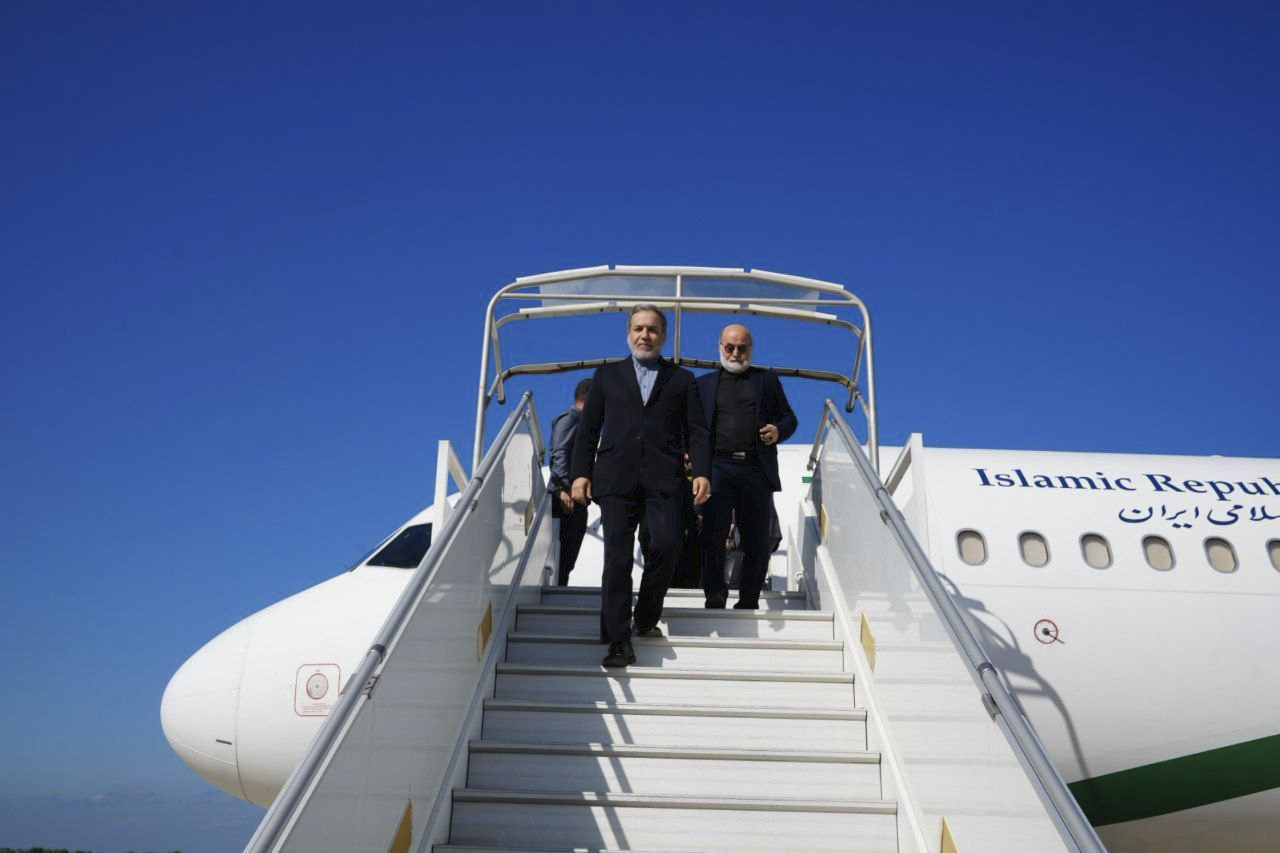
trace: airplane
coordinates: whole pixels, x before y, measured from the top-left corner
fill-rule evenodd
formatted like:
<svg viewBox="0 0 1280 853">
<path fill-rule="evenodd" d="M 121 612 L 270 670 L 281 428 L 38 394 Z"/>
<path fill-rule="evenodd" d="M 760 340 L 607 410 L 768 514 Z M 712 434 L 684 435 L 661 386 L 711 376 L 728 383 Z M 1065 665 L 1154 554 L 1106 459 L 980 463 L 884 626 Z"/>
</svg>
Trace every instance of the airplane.
<svg viewBox="0 0 1280 853">
<path fill-rule="evenodd" d="M 866 342 L 847 377 L 813 369 L 776 367 L 781 375 L 839 383 L 851 392 L 846 412 L 860 405 L 867 418 L 865 450 L 950 596 L 1029 719 L 1052 761 L 1109 850 L 1272 850 L 1280 828 L 1280 687 L 1266 650 L 1280 592 L 1280 459 L 935 448 L 914 433 L 902 447 L 879 446 L 875 420 L 869 317 L 855 297 L 845 301 L 862 313 L 861 336 Z M 190 768 L 224 792 L 269 807 L 312 741 L 447 518 L 467 480 L 451 448 L 442 441 L 434 503 L 400 525 L 351 569 L 239 621 L 206 643 L 172 676 L 161 701 L 161 723 L 171 747 Z M 677 313 L 738 314 L 838 325 L 827 301 L 821 311 L 769 302 L 758 282 L 798 287 L 830 297 L 840 286 L 756 271 L 691 268 L 599 267 L 518 279 L 507 290 L 542 286 L 543 304 L 506 317 L 546 319 L 624 311 L 648 291 L 638 286 L 632 300 L 599 300 L 600 284 L 682 274 L 676 286 Z M 794 542 L 812 486 L 811 446 L 797 443 L 778 448 L 784 487 L 775 504 L 788 533 L 769 570 L 775 590 L 803 587 L 786 543 Z M 473 470 L 482 450 L 485 409 L 512 377 L 588 369 L 604 359 L 500 368 L 494 305 L 491 301 L 482 364 Z M 594 506 L 591 527 L 571 580 L 575 585 L 597 586 L 604 557 Z M 688 284 L 710 278 L 731 289 L 721 300 Z M 713 365 L 681 355 L 677 330 L 674 356 L 693 368 Z M 912 630 L 882 617 L 875 631 Z"/>
</svg>

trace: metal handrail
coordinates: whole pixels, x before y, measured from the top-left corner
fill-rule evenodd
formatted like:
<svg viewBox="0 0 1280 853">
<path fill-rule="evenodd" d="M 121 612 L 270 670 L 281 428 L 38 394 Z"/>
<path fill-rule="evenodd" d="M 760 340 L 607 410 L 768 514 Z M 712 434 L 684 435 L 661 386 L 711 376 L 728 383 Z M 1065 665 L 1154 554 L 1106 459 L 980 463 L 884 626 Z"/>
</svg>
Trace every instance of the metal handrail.
<svg viewBox="0 0 1280 853">
<path fill-rule="evenodd" d="M 860 444 L 832 401 L 826 399 L 809 466 L 815 467 L 823 436 L 832 427 L 840 436 L 864 481 L 880 506 L 882 519 L 892 532 L 923 589 L 963 657 L 973 679 L 984 690 L 981 699 L 988 713 L 1003 720 L 1002 730 L 1030 776 L 1065 841 L 1072 849 L 1094 853 L 1105 853 L 1105 848 L 1064 781 L 1048 757 L 1042 744 L 944 586 L 895 503 L 871 466 Z"/>
<path fill-rule="evenodd" d="M 464 521 L 474 509 L 474 499 L 514 434 L 521 420 L 527 417 L 531 422 L 530 434 L 540 461 L 545 452 L 531 392 L 525 392 L 491 445 L 458 501 L 456 510 L 438 533 L 419 566 L 401 594 L 357 669 L 347 681 L 338 703 L 317 732 L 303 758 L 291 774 L 246 846 L 246 853 L 272 850 L 281 840 L 308 792 L 314 785 L 346 728 L 352 723 L 360 698 L 371 693 L 376 669 L 383 663 L 414 609 L 420 595 L 432 578 L 456 538 Z"/>
</svg>

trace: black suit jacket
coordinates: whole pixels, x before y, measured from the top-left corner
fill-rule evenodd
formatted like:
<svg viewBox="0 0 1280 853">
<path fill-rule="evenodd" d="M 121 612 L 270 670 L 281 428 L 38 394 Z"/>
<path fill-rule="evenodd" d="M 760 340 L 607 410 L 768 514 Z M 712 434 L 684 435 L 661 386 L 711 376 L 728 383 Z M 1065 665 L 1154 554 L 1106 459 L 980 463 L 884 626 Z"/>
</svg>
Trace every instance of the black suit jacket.
<svg viewBox="0 0 1280 853">
<path fill-rule="evenodd" d="M 779 433 L 778 444 L 795 434 L 797 420 L 787 400 L 780 381 L 774 372 L 751 366 L 749 371 L 755 393 L 757 430 L 767 424 L 775 424 Z M 715 435 L 714 418 L 720 371 L 716 370 L 697 378 L 706 423 L 713 443 Z M 777 447 L 757 443 L 756 452 L 762 467 L 774 490 L 781 491 L 777 459 Z"/>
<path fill-rule="evenodd" d="M 694 477 L 709 477 L 710 449 L 703 408 L 693 374 L 662 359 L 648 403 L 643 402 L 631 357 L 603 365 L 596 369 L 575 436 L 570 478 L 589 477 L 594 497 L 628 494 L 641 485 L 664 494 L 675 494 L 686 482 L 682 453 L 689 452 Z"/>
</svg>

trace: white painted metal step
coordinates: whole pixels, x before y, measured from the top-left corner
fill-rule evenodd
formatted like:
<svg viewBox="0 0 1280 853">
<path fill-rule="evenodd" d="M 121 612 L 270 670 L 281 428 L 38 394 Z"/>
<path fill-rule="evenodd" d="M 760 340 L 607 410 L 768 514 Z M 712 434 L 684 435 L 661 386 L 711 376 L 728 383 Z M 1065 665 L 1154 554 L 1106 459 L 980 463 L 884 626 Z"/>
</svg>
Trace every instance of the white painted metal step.
<svg viewBox="0 0 1280 853">
<path fill-rule="evenodd" d="M 892 716 L 893 736 L 904 744 L 910 744 L 915 751 L 926 750 L 939 755 L 956 750 L 958 744 L 972 744 L 978 742 L 998 743 L 1004 736 L 980 702 L 974 702 L 970 714 L 897 711 Z"/>
<path fill-rule="evenodd" d="M 901 642 L 876 642 L 876 671 L 886 674 L 898 674 L 922 677 L 949 677 L 963 680 L 968 678 L 968 671 L 957 654 L 954 645 L 948 641 L 907 643 Z"/>
<path fill-rule="evenodd" d="M 833 750 L 856 751 L 867 749 L 866 710 L 853 708 L 820 708 L 734 707 L 685 704 L 642 704 L 622 702 L 579 702 L 491 699 L 485 701 L 482 736 L 486 739 L 535 743 L 605 743 L 741 749 L 798 749 L 816 746 Z"/>
<path fill-rule="evenodd" d="M 673 704 L 704 702 L 711 696 L 715 704 L 738 705 L 766 704 L 772 707 L 805 707 L 848 708 L 854 706 L 853 677 L 845 673 L 793 672 L 657 668 L 634 666 L 623 668 L 548 666 L 533 664 L 502 663 L 497 666 L 495 698 L 576 701 L 651 702 Z"/>
<path fill-rule="evenodd" d="M 541 596 L 541 604 L 557 604 L 598 608 L 600 603 L 600 587 L 573 587 L 544 587 Z M 791 609 L 802 610 L 807 608 L 806 593 L 793 591 L 765 591 L 760 594 L 759 608 L 764 610 Z M 701 589 L 669 589 L 665 598 L 666 605 L 680 607 L 702 607 L 706 596 Z M 730 609 L 738 600 L 736 591 L 731 590 L 727 604 Z"/>
<path fill-rule="evenodd" d="M 866 613 L 868 627 L 877 643 L 910 641 L 949 642 L 949 638 L 941 621 L 932 613 L 922 616 Z"/>
<path fill-rule="evenodd" d="M 843 643 L 833 640 L 809 640 L 676 636 L 659 638 L 633 637 L 638 666 L 674 666 L 680 668 L 765 669 L 799 671 L 841 671 L 843 661 Z M 506 660 L 513 663 L 535 663 L 586 666 L 599 664 L 607 648 L 593 638 L 576 635 L 526 634 L 517 632 L 509 635 Z"/>
<path fill-rule="evenodd" d="M 541 847 L 483 846 L 445 844 L 433 846 L 433 853 L 688 853 L 687 849 L 631 848 L 623 849 L 619 848 L 549 847 Z"/>
<path fill-rule="evenodd" d="M 833 639 L 833 620 L 830 613 L 810 610 L 710 610 L 699 608 L 665 607 L 659 624 L 668 636 L 770 637 L 793 639 Z M 599 607 L 530 604 L 518 606 L 516 632 L 523 633 L 573 634 L 598 638 L 600 623 Z"/>
<path fill-rule="evenodd" d="M 545 744 L 472 741 L 467 788 L 529 792 L 574 793 L 590 791 L 696 797 L 703 796 L 755 798 L 785 797 L 852 800 L 877 799 L 881 797 L 879 754 L 868 752 L 841 752 L 833 750 L 749 750 L 696 747 L 644 746 L 611 743 Z"/>
<path fill-rule="evenodd" d="M 463 789 L 454 791 L 450 844 L 460 845 L 506 845 L 517 847 L 634 849 L 641 846 L 679 850 L 797 850 L 814 851 L 857 850 L 878 853 L 897 853 L 896 803 L 877 800 L 863 801 L 686 797 L 607 793 L 541 794 Z"/>
<path fill-rule="evenodd" d="M 880 703 L 894 712 L 904 711 L 913 712 L 934 707 L 981 707 L 981 696 L 970 677 L 962 676 L 951 677 L 941 676 L 895 676 L 876 674 L 874 680 L 876 694 Z"/>
</svg>

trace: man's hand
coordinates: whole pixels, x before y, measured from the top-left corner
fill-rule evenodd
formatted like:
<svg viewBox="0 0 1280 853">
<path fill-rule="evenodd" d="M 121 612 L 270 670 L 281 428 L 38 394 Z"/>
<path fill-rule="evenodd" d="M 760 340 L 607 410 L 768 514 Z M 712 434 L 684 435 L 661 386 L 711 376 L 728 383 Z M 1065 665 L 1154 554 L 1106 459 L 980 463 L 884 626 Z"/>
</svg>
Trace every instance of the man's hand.
<svg viewBox="0 0 1280 853">
<path fill-rule="evenodd" d="M 706 502 L 710 496 L 710 484 L 708 478 L 704 477 L 698 477 L 692 480 L 692 490 L 695 505 L 700 505 Z"/>
<path fill-rule="evenodd" d="M 768 424 L 759 429 L 759 436 L 762 443 L 767 446 L 771 446 L 778 441 L 779 433 L 778 428 L 772 424 Z"/>
<path fill-rule="evenodd" d="M 557 493 L 562 508 L 565 513 L 572 513 L 575 507 L 575 503 L 573 498 L 567 490 L 561 490 Z"/>
<path fill-rule="evenodd" d="M 572 483 L 572 500 L 584 506 L 590 502 L 592 497 L 591 492 L 591 483 L 589 479 L 581 476 Z"/>
</svg>

